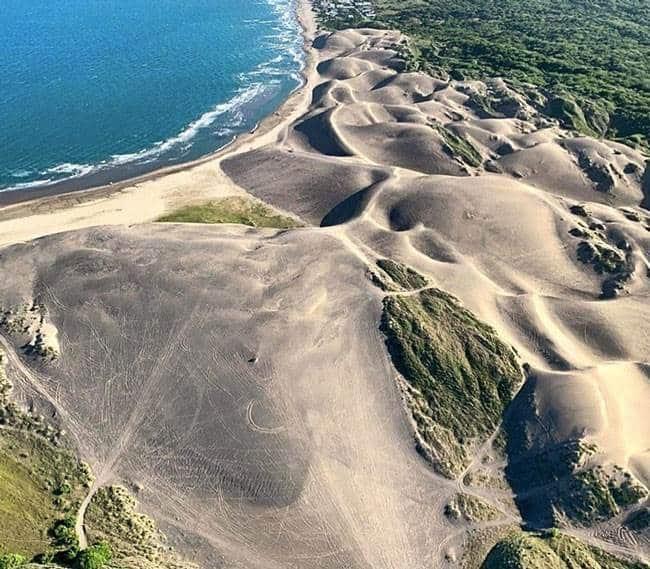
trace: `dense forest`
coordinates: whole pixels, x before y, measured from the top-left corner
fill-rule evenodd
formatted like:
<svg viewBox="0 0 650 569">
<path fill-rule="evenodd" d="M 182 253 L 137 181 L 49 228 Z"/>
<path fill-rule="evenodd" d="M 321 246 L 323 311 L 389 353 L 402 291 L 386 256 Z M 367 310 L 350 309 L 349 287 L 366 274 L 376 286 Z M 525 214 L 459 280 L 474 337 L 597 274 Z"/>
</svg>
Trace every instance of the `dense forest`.
<svg viewBox="0 0 650 569">
<path fill-rule="evenodd" d="M 372 0 L 373 14 L 368 18 L 367 12 L 341 2 L 336 16 L 328 15 L 323 23 L 330 27 L 370 26 L 396 28 L 410 36 L 416 65 L 431 73 L 450 76 L 455 79 L 476 79 L 499 76 L 525 88 L 526 84 L 535 85 L 545 96 L 547 113 L 560 119 L 568 126 L 589 134 L 623 140 L 630 144 L 648 146 L 650 139 L 650 2 L 645 0 L 459 0 Z M 321 4 L 337 5 L 321 0 Z"/>
</svg>

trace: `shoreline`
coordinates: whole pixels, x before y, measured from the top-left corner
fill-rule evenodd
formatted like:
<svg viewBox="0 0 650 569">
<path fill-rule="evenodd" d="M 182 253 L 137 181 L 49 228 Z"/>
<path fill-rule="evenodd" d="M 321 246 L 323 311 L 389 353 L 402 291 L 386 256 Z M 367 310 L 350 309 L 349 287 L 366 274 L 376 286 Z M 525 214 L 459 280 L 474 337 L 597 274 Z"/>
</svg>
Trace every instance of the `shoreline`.
<svg viewBox="0 0 650 569">
<path fill-rule="evenodd" d="M 304 105 L 302 100 L 308 92 L 315 65 L 312 43 L 316 33 L 315 15 L 310 0 L 296 0 L 296 16 L 300 26 L 303 40 L 304 62 L 301 72 L 302 84 L 294 90 L 276 110 L 262 119 L 251 131 L 238 134 L 229 143 L 215 151 L 191 161 L 159 168 L 147 173 L 111 183 L 89 187 L 74 188 L 75 180 L 68 180 L 46 186 L 13 190 L 0 193 L 0 222 L 28 216 L 46 209 L 58 210 L 94 200 L 105 200 L 125 192 L 141 190 L 141 186 L 155 182 L 167 177 L 188 172 L 210 164 L 217 166 L 226 157 L 242 151 L 244 146 L 248 145 L 246 149 L 258 144 L 258 141 L 292 120 L 299 110 L 303 109 Z M 6 245 L 3 228 L 0 228 L 0 246 Z"/>
</svg>

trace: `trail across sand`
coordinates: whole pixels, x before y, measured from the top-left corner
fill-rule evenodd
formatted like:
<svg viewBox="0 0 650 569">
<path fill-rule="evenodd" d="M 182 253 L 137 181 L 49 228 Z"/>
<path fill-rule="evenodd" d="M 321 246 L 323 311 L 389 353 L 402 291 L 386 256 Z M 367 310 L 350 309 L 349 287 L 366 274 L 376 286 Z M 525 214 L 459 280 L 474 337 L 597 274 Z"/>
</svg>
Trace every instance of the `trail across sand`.
<svg viewBox="0 0 650 569">
<path fill-rule="evenodd" d="M 378 259 L 393 259 L 419 271 L 430 285 L 451 293 L 516 349 L 529 374 L 515 409 L 530 455 L 580 440 L 594 444 L 593 465 L 618 466 L 646 487 L 650 486 L 650 456 L 647 420 L 650 374 L 650 216 L 643 207 L 645 157 L 621 144 L 575 136 L 541 116 L 503 82 L 449 82 L 405 71 L 397 52 L 405 39 L 396 31 L 350 30 L 317 36 L 310 51 L 306 85 L 276 117 L 226 151 L 199 164 L 120 187 L 42 199 L 0 209 L 0 269 L 11 278 L 0 284 L 0 305 L 40 295 L 59 331 L 61 358 L 32 389 L 58 406 L 84 456 L 117 480 L 143 487 L 141 505 L 163 523 L 173 542 L 209 566 L 427 568 L 448 566 L 466 544 L 468 529 L 489 529 L 523 519 L 503 478 L 504 457 L 482 447 L 462 481 L 442 479 L 417 453 L 401 384 L 387 354 L 379 327 L 383 294 L 368 278 Z M 146 223 L 178 206 L 232 194 L 249 194 L 304 220 L 310 227 L 280 232 L 232 226 L 163 225 Z M 451 522 L 444 517 L 444 505 L 462 489 L 506 512 L 502 524 Z M 574 530 L 603 547 L 647 559 L 648 539 L 625 540 L 622 515 L 592 530 Z M 476 104 L 486 92 L 515 102 L 489 117 Z M 309 14 L 304 13 L 308 38 L 314 30 Z"/>
</svg>

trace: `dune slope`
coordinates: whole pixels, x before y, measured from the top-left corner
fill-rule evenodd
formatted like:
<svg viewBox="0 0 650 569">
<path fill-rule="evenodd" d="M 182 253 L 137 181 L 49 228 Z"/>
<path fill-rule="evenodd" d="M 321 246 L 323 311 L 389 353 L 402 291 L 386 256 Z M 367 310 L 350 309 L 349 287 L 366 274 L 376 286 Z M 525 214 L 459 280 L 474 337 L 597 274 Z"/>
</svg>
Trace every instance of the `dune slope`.
<svg viewBox="0 0 650 569">
<path fill-rule="evenodd" d="M 0 252 L 0 282 L 1 334 L 17 399 L 59 422 L 98 476 L 91 493 L 114 484 L 125 484 L 187 559 L 206 567 L 396 568 L 479 567 L 496 541 L 506 539 L 487 564 L 499 563 L 499 555 L 531 540 L 544 549 L 569 545 L 581 554 L 607 560 L 612 555 L 647 560 L 650 550 L 646 503 L 650 481 L 650 429 L 644 413 L 650 402 L 650 278 L 650 220 L 645 157 L 619 144 L 573 135 L 542 115 L 503 82 L 445 82 L 404 70 L 399 32 L 351 30 L 318 36 L 310 108 L 267 143 L 242 147 L 219 162 L 224 172 L 248 193 L 312 226 L 284 230 L 178 224 L 93 227 L 5 247 Z M 533 530 L 558 526 L 590 547 L 538 534 L 509 538 L 519 525 Z M 488 95 L 508 102 L 488 109 L 480 105 Z M 456 454 L 451 468 L 440 468 L 443 461 Z"/>
</svg>

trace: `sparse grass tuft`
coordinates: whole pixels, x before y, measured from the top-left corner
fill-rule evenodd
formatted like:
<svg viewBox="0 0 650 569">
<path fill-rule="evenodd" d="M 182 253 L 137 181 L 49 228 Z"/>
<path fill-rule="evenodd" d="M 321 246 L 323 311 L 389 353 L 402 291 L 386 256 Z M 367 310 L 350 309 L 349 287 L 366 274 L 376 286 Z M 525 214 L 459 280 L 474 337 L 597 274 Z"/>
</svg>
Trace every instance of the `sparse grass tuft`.
<svg viewBox="0 0 650 569">
<path fill-rule="evenodd" d="M 383 271 L 399 286 L 406 290 L 416 290 L 425 287 L 428 283 L 427 279 L 414 270 L 400 263 L 387 259 L 378 259 L 377 266 Z"/>
<path fill-rule="evenodd" d="M 161 217 L 156 221 L 163 222 L 188 223 L 217 224 L 240 224 L 255 227 L 261 227 L 283 229 L 301 227 L 300 223 L 292 218 L 280 215 L 264 204 L 254 200 L 239 196 L 234 196 L 216 200 L 202 204 L 185 206 L 171 213 Z"/>
<path fill-rule="evenodd" d="M 134 568 L 181 569 L 195 568 L 192 564 L 184 562 L 169 550 L 165 536 L 158 530 L 154 521 L 144 514 L 137 512 L 136 501 L 123 486 L 111 486 L 98 489 L 88 506 L 84 520 L 89 542 L 95 544 L 105 543 L 110 547 L 113 559 L 118 563 Z"/>
<path fill-rule="evenodd" d="M 498 339 L 494 330 L 477 319 L 452 296 L 437 289 L 430 289 L 411 296 L 392 296 L 385 299 L 381 328 L 386 336 L 386 343 L 394 364 L 407 382 L 407 396 L 416 426 L 421 450 L 440 474 L 450 477 L 458 476 L 469 462 L 469 453 L 475 446 L 485 442 L 501 421 L 502 414 L 523 378 L 513 350 Z"/>
<path fill-rule="evenodd" d="M 481 498 L 465 493 L 457 493 L 445 507 L 444 512 L 446 517 L 451 520 L 463 520 L 467 522 L 483 522 L 496 520 L 501 516 L 501 512 L 496 508 Z"/>
</svg>

